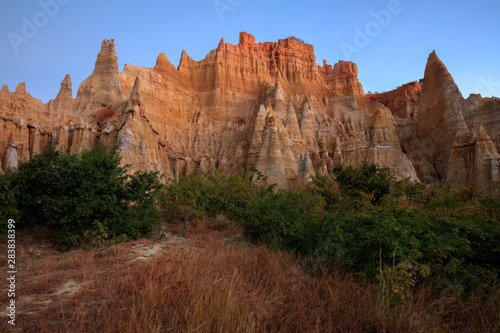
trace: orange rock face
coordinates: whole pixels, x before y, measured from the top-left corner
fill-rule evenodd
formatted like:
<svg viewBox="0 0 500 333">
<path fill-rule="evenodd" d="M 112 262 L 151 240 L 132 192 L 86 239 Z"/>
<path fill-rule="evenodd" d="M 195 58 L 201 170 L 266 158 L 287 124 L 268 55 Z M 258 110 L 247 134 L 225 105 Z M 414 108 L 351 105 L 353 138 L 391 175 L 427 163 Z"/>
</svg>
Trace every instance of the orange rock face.
<svg viewBox="0 0 500 333">
<path fill-rule="evenodd" d="M 212 170 L 235 172 L 249 170 L 252 164 L 271 180 L 283 188 L 305 180 L 308 175 L 327 173 L 333 165 L 359 165 L 365 161 L 393 169 L 398 180 L 434 182 L 453 182 L 461 186 L 476 185 L 487 190 L 498 177 L 498 157 L 500 104 L 498 99 L 483 99 L 475 95 L 464 101 L 447 70 L 434 53 L 430 55 L 422 88 L 416 81 L 384 94 L 366 96 L 357 77 L 358 69 L 354 63 L 341 61 L 333 66 L 324 61 L 322 66 L 317 66 L 313 47 L 292 38 L 257 44 L 253 36 L 243 32 L 236 46 L 223 41 L 201 61 L 194 61 L 184 50 L 177 69 L 162 52 L 158 57 L 155 68 L 136 67 L 127 64 L 120 73 L 113 40 L 103 42 L 93 74 L 80 85 L 76 99 L 72 99 L 72 87 L 69 75 L 64 78 L 59 95 L 47 104 L 30 97 L 22 83 L 13 93 L 5 86 L 0 91 L 0 160 L 4 168 L 15 168 L 14 160 L 22 161 L 50 146 L 56 146 L 70 153 L 79 152 L 98 142 L 110 146 L 119 145 L 124 163 L 131 163 L 134 170 L 158 170 L 168 178 Z"/>
<path fill-rule="evenodd" d="M 392 91 L 379 94 L 368 94 L 367 96 L 370 100 L 377 101 L 389 108 L 394 116 L 401 118 L 405 118 L 412 119 L 419 104 L 422 87 L 419 83 L 415 81 L 404 85 Z"/>
</svg>

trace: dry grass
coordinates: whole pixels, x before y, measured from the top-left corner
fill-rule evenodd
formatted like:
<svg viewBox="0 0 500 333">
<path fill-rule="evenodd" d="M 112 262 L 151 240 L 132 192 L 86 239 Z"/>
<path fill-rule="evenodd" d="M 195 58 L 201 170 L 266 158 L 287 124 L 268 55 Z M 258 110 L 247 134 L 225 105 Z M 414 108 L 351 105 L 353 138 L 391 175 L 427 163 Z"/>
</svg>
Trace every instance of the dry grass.
<svg viewBox="0 0 500 333">
<path fill-rule="evenodd" d="M 36 254 L 25 253 L 19 259 L 17 326 L 28 332 L 439 332 L 446 331 L 469 332 L 493 332 L 499 329 L 499 294 L 463 300 L 450 291 L 437 296 L 430 289 L 422 290 L 409 301 L 394 307 L 384 306 L 373 286 L 361 286 L 348 277 L 330 273 L 306 274 L 291 255 L 252 245 L 240 240 L 238 227 L 230 227 L 214 230 L 212 221 L 198 220 L 184 234 L 185 238 L 165 237 L 161 241 L 143 240 L 99 249 L 77 250 L 62 254 L 52 249 L 49 245 L 26 234 L 18 235 L 18 243 L 43 250 Z M 1 293 L 0 300 L 3 309 L 7 299 L 6 293 Z M 7 328 L 6 316 L 0 318 L 0 328 Z M 0 277 L 5 282 L 5 268 Z"/>
<path fill-rule="evenodd" d="M 118 106 L 116 105 L 112 105 L 114 106 L 104 106 L 99 109 L 96 113 L 95 118 L 96 122 L 99 123 L 110 118 L 115 112 Z"/>
</svg>

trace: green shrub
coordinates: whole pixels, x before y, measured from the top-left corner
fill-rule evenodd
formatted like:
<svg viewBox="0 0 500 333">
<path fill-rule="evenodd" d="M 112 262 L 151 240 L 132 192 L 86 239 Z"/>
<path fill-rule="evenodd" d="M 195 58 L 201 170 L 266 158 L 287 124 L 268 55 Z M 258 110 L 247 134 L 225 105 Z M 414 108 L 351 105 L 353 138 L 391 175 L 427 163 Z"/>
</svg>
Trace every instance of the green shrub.
<svg viewBox="0 0 500 333">
<path fill-rule="evenodd" d="M 7 232 L 8 219 L 12 219 L 18 222 L 18 214 L 16 202 L 16 198 L 14 188 L 12 185 L 13 171 L 8 170 L 4 173 L 0 173 L 0 234 L 8 233 Z"/>
<path fill-rule="evenodd" d="M 13 176 L 12 184 L 15 189 L 17 202 L 17 206 L 21 215 L 22 224 L 47 224 L 48 218 L 44 211 L 53 202 L 57 202 L 63 175 L 60 175 L 60 162 L 64 161 L 67 165 L 75 156 L 64 158 L 61 152 L 50 149 L 39 155 L 37 155 L 27 162 L 21 163 L 18 169 Z"/>
<path fill-rule="evenodd" d="M 357 212 L 341 210 L 331 214 L 325 220 L 328 237 L 315 251 L 315 256 L 333 265 L 353 272 L 365 279 L 384 281 L 385 285 L 390 287 L 392 292 L 403 298 L 410 295 L 413 288 L 423 284 L 431 284 L 436 287 L 460 286 L 464 291 L 471 286 L 478 286 L 486 289 L 491 288 L 499 281 L 500 265 L 499 254 L 500 224 L 497 218 L 489 220 L 485 215 L 489 215 L 488 209 L 493 210 L 492 215 L 498 213 L 498 208 L 486 207 L 476 201 L 455 209 L 438 209 L 428 210 L 418 205 L 408 205 L 402 200 L 385 200 L 381 205 L 373 206 L 370 210 Z"/>
<path fill-rule="evenodd" d="M 128 210 L 129 216 L 129 221 L 125 234 L 129 235 L 136 238 L 140 235 L 150 235 L 153 230 L 159 223 L 160 212 L 157 208 L 160 194 L 164 186 L 160 181 L 161 177 L 159 172 L 148 172 L 138 171 L 129 176 L 125 190 L 126 190 L 128 202 L 133 206 Z"/>
<path fill-rule="evenodd" d="M 120 166 L 121 159 L 116 148 L 109 150 L 104 146 L 98 145 L 80 154 L 66 155 L 62 152 L 50 149 L 20 165 L 12 180 L 16 192 L 17 204 L 23 224 L 42 224 L 53 228 L 61 245 L 78 245 L 88 238 L 89 232 L 98 230 L 100 236 L 111 239 L 125 236 L 135 238 L 142 234 L 148 234 L 158 222 L 155 206 L 156 193 L 160 187 L 158 173 L 145 173 L 139 172 L 134 175 L 127 175 L 128 166 Z"/>
<path fill-rule="evenodd" d="M 309 188 L 305 188 L 296 191 L 284 190 L 279 190 L 271 192 L 266 195 L 254 196 L 250 202 L 249 208 L 243 216 L 241 216 L 240 221 L 245 228 L 246 234 L 252 239 L 269 244 L 273 247 L 292 250 L 302 254 L 312 253 L 326 233 L 325 225 L 323 219 L 324 217 L 323 208 L 325 204 L 323 198 Z"/>
<path fill-rule="evenodd" d="M 169 183 L 161 194 L 160 200 L 162 207 L 166 209 L 170 216 L 174 220 L 182 220 L 186 221 L 193 217 L 196 217 L 204 214 L 204 203 L 205 199 L 201 194 L 205 184 L 204 180 L 200 177 L 196 175 L 184 176 L 180 174 L 178 180 L 173 180 Z"/>
<path fill-rule="evenodd" d="M 162 205 L 168 212 L 170 216 L 173 220 L 181 220 L 186 221 L 193 217 L 208 216 L 213 216 L 219 214 L 225 214 L 230 218 L 237 219 L 244 215 L 249 208 L 250 203 L 253 197 L 258 196 L 270 189 L 267 185 L 252 182 L 250 177 L 246 177 L 242 174 L 228 175 L 222 172 L 211 172 L 209 173 L 186 176 L 179 176 L 178 180 L 171 181 L 162 192 L 160 201 Z"/>
<path fill-rule="evenodd" d="M 323 198 L 327 209 L 331 210 L 341 202 L 341 194 L 338 183 L 334 179 L 328 175 L 319 175 L 315 177 L 311 177 L 311 183 L 309 184 L 312 190 Z"/>
<path fill-rule="evenodd" d="M 362 198 L 367 196 L 371 197 L 370 201 L 374 204 L 378 204 L 384 196 L 390 193 L 393 186 L 393 175 L 389 169 L 380 168 L 376 165 L 363 162 L 363 163 L 358 169 L 351 166 L 345 167 L 334 167 L 332 170 L 335 176 L 335 180 L 339 185 L 340 190 L 346 195 L 356 198 Z"/>
</svg>

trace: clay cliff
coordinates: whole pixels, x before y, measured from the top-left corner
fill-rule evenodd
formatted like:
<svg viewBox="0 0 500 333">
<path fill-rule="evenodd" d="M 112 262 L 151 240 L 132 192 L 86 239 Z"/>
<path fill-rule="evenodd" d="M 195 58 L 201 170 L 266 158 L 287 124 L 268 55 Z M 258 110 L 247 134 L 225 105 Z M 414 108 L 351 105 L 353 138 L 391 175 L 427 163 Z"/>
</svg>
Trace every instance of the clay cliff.
<svg viewBox="0 0 500 333">
<path fill-rule="evenodd" d="M 253 165 L 282 188 L 307 179 L 308 175 L 328 173 L 333 165 L 359 165 L 364 161 L 391 168 L 399 181 L 452 182 L 460 186 L 478 186 L 488 192 L 493 181 L 498 179 L 500 132 L 500 99 L 472 95 L 467 99 L 463 98 L 448 71 L 434 52 L 429 56 L 423 83 L 411 82 L 389 93 L 365 96 L 355 63 L 340 61 L 333 66 L 324 61 L 322 66 L 317 65 L 313 47 L 290 37 L 276 42 L 256 43 L 253 36 L 242 32 L 237 46 L 221 40 L 217 48 L 200 61 L 194 61 L 184 50 L 177 68 L 161 52 L 153 69 L 127 65 L 119 72 L 114 40 L 104 40 L 93 73 L 78 88 L 77 98 L 73 99 L 71 77 L 66 75 L 56 98 L 45 104 L 29 95 L 23 83 L 13 93 L 5 85 L 0 92 L 0 160 L 2 168 L 16 168 L 18 164 L 50 146 L 56 146 L 70 153 L 79 152 L 98 142 L 110 146 L 119 145 L 124 163 L 131 163 L 134 170 L 158 170 L 168 179 L 182 175 L 213 170 L 232 172 L 248 171 Z"/>
</svg>

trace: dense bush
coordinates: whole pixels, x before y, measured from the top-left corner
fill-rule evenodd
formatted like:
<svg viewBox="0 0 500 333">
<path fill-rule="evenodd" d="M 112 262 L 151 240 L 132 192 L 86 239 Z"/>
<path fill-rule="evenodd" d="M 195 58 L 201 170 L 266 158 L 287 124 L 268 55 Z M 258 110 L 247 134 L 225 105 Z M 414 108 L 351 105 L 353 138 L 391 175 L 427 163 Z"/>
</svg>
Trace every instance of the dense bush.
<svg viewBox="0 0 500 333">
<path fill-rule="evenodd" d="M 13 174 L 10 189 L 14 193 L 20 215 L 20 225 L 36 224 L 50 226 L 57 235 L 58 243 L 66 246 L 122 238 L 133 238 L 150 233 L 154 225 L 158 224 L 157 211 L 155 207 L 156 193 L 160 187 L 158 173 L 145 173 L 139 172 L 132 175 L 127 175 L 128 166 L 120 166 L 120 157 L 117 149 L 109 150 L 101 144 L 80 154 L 67 155 L 54 149 L 50 149 L 20 165 L 18 170 Z"/>
<path fill-rule="evenodd" d="M 209 216 L 213 216 L 217 214 L 224 214 L 231 218 L 237 219 L 246 213 L 250 207 L 251 201 L 254 197 L 259 197 L 264 193 L 268 191 L 266 186 L 260 186 L 256 183 L 251 181 L 251 177 L 246 177 L 242 174 L 228 175 L 221 172 L 211 172 L 209 173 L 186 176 L 179 176 L 178 180 L 170 182 L 162 193 L 160 201 L 173 220 L 180 220 L 187 221 L 192 217 Z"/>
<path fill-rule="evenodd" d="M 268 244 L 275 248 L 282 248 L 296 251 L 302 254 L 307 254 L 312 252 L 325 235 L 325 225 L 323 208 L 325 204 L 323 198 L 317 195 L 310 189 L 305 188 L 293 191 L 280 189 L 280 190 L 270 192 L 265 195 L 257 196 L 252 198 L 248 209 L 240 218 L 240 223 L 245 227 L 247 235 L 259 242 L 263 242 Z"/>
<path fill-rule="evenodd" d="M 413 206 L 402 200 L 394 200 L 361 212 L 338 212 L 330 215 L 329 224 L 333 227 L 328 239 L 318 250 L 323 257 L 329 259 L 334 264 L 356 272 L 361 272 L 366 278 L 389 280 L 397 293 L 419 284 L 431 283 L 442 288 L 452 285 L 459 285 L 465 288 L 471 286 L 491 287 L 498 281 L 500 270 L 498 241 L 500 234 L 500 222 L 498 218 L 489 219 L 480 211 L 487 211 L 486 207 L 492 203 L 471 202 L 454 210 L 432 209 L 428 210 L 421 206 Z M 499 201 L 492 205 L 498 210 Z"/>
<path fill-rule="evenodd" d="M 8 170 L 4 173 L 0 173 L 0 233 L 3 234 L 7 232 L 7 228 L 8 220 L 11 219 L 17 221 L 18 217 L 18 212 L 16 208 L 16 197 L 13 188 L 11 184 L 13 175 L 12 171 Z"/>
<path fill-rule="evenodd" d="M 352 197 L 364 199 L 367 195 L 372 203 L 379 203 L 384 196 L 390 193 L 393 183 L 393 175 L 389 169 L 379 168 L 377 165 L 364 162 L 359 168 L 354 168 L 351 166 L 344 167 L 340 166 L 332 169 L 335 176 L 335 179 L 343 193 Z"/>
</svg>

